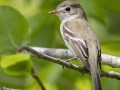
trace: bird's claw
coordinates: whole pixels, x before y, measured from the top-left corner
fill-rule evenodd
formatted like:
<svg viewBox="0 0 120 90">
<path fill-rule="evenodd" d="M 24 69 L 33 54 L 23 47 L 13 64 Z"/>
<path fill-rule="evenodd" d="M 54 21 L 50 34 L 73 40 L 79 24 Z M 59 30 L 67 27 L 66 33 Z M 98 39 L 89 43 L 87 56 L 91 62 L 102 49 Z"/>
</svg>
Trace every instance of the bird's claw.
<svg viewBox="0 0 120 90">
<path fill-rule="evenodd" d="M 84 72 L 82 72 L 82 76 L 83 75 L 89 71 L 84 65 L 83 70 L 84 68 Z"/>
<path fill-rule="evenodd" d="M 69 64 L 70 67 L 70 60 L 66 60 L 66 63 Z"/>
<path fill-rule="evenodd" d="M 66 60 L 66 62 L 70 67 L 70 60 Z M 65 68 L 64 64 L 63 66 L 63 70 Z"/>
<path fill-rule="evenodd" d="M 66 60 L 66 62 L 70 67 L 70 61 L 74 59 L 77 59 L 79 57 L 77 56 L 74 57 Z M 65 66 L 63 64 L 63 70 Z"/>
</svg>

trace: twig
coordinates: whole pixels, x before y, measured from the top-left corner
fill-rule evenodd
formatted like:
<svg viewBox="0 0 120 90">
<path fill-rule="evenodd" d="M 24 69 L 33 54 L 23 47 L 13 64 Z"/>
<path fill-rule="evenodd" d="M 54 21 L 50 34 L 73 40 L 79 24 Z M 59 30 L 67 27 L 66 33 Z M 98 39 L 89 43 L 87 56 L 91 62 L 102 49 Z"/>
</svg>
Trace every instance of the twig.
<svg viewBox="0 0 120 90">
<path fill-rule="evenodd" d="M 46 90 L 44 86 L 39 78 L 36 74 L 32 66 L 31 73 L 31 74 L 38 83 L 41 88 L 41 90 Z"/>
</svg>

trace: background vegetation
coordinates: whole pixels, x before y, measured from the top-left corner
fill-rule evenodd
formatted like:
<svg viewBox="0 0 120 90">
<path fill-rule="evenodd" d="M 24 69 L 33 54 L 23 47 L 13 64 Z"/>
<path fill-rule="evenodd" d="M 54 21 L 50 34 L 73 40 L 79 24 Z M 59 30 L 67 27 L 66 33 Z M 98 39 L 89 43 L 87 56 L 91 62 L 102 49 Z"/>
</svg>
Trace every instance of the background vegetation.
<svg viewBox="0 0 120 90">
<path fill-rule="evenodd" d="M 61 2 L 65 0 L 0 0 L 0 66 L 1 64 L 0 71 L 0 87 L 4 87 L 3 86 L 16 89 L 29 90 L 40 90 L 40 88 L 36 81 L 34 79 L 30 74 L 31 67 L 33 66 L 37 74 L 47 89 L 48 90 L 92 90 L 91 76 L 87 75 L 82 75 L 81 73 L 68 69 L 62 70 L 62 66 L 46 61 L 35 58 L 31 58 L 28 54 L 20 54 L 17 49 L 27 44 L 28 45 L 41 47 L 54 48 L 66 48 L 61 37 L 59 32 L 59 28 L 60 22 L 57 16 L 48 14 L 48 12 L 54 9 Z M 88 20 L 90 24 L 96 33 L 101 45 L 102 53 L 110 54 L 111 55 L 120 56 L 120 4 L 120 0 L 78 0 L 84 8 L 88 18 Z M 101 78 L 103 90 L 120 90 L 120 81 L 114 79 L 108 78 L 103 78 L 105 77 Z M 103 70 L 107 71 L 110 70 L 120 72 L 120 69 L 117 69 L 102 65 Z M 71 62 L 76 64 L 79 62 L 77 61 L 73 61 Z"/>
</svg>

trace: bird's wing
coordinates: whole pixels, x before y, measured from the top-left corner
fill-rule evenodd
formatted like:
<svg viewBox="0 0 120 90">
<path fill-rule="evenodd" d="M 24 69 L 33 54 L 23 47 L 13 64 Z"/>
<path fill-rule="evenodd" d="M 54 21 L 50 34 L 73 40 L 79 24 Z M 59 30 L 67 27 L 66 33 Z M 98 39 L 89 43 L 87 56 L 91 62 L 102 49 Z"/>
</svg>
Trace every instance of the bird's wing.
<svg viewBox="0 0 120 90">
<path fill-rule="evenodd" d="M 77 35 L 79 35 L 79 31 L 78 33 L 73 30 L 73 27 L 72 29 L 70 24 L 66 22 L 63 26 L 63 31 L 64 39 L 67 40 L 67 41 L 77 55 L 83 63 L 88 70 L 90 67 L 88 61 L 88 57 L 89 57 L 87 44 L 86 40 L 85 40 L 81 37 Z"/>
<path fill-rule="evenodd" d="M 98 53 L 98 63 L 100 67 L 101 71 L 102 70 L 101 63 L 102 58 L 101 55 L 101 48 L 100 48 L 98 40 L 96 42 L 98 46 L 97 45 Z"/>
</svg>

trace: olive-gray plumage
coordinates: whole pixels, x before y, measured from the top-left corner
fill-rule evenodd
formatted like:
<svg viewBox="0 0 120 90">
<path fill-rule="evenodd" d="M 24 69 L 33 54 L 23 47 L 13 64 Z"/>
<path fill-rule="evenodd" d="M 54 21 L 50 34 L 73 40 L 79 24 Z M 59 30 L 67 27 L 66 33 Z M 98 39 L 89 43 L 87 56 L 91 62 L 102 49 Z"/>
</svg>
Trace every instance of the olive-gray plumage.
<svg viewBox="0 0 120 90">
<path fill-rule="evenodd" d="M 50 12 L 51 13 L 56 14 L 60 19 L 62 23 L 61 22 L 60 30 L 62 37 L 65 43 L 72 53 L 80 59 L 88 70 L 90 70 L 90 71 L 92 78 L 94 86 L 94 90 L 102 90 L 101 86 L 99 70 L 98 69 L 98 63 L 100 62 L 101 58 L 101 53 L 98 41 L 96 36 L 92 29 L 88 23 L 85 13 L 83 9 L 79 3 L 74 0 L 67 0 L 58 5 L 56 9 Z"/>
</svg>

